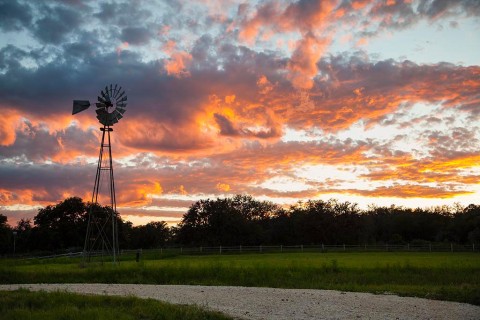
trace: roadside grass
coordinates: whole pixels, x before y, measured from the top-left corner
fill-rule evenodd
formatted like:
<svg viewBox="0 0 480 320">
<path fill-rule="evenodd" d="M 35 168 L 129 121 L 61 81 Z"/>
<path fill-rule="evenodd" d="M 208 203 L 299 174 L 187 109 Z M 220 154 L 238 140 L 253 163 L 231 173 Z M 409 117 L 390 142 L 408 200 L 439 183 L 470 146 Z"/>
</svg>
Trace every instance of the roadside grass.
<svg viewBox="0 0 480 320">
<path fill-rule="evenodd" d="M 67 320 L 86 319 L 124 320 L 135 319 L 154 319 L 177 320 L 190 319 L 227 320 L 232 318 L 217 312 L 207 311 L 195 306 L 179 306 L 165 303 L 150 299 L 143 299 L 131 297 L 119 297 L 83 295 L 61 292 L 32 292 L 25 290 L 0 291 L 0 319 L 22 320 L 29 319 L 63 319 Z"/>
<path fill-rule="evenodd" d="M 262 287 L 324 289 L 378 293 L 392 293 L 400 295 L 464 302 L 480 305 L 480 256 L 476 253 L 424 253 L 412 252 L 312 253 L 274 253 L 254 254 L 157 256 L 155 260 L 142 259 L 139 263 L 132 260 L 122 261 L 119 265 L 92 263 L 82 268 L 80 259 L 74 260 L 64 258 L 56 262 L 44 260 L 0 260 L 0 283 L 130 283 L 253 286 Z"/>
</svg>

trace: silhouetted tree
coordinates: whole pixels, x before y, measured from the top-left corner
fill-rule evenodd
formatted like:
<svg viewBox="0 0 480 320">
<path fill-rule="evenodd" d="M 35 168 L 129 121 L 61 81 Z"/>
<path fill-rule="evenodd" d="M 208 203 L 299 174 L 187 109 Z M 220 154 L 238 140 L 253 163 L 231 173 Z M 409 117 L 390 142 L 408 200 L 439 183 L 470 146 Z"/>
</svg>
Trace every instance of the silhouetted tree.
<svg viewBox="0 0 480 320">
<path fill-rule="evenodd" d="M 7 222 L 8 218 L 4 215 L 0 214 L 0 254 L 5 254 L 13 252 L 13 248 L 12 237 L 13 237 L 11 228 L 10 227 Z"/>
<path fill-rule="evenodd" d="M 460 243 L 480 243 L 480 206 L 471 204 L 460 212 L 456 213 L 453 217 L 450 229 L 451 231 L 452 241 Z"/>
<path fill-rule="evenodd" d="M 133 227 L 131 231 L 131 248 L 142 248 L 146 249 L 155 248 L 159 248 L 165 245 L 170 236 L 170 231 L 167 225 L 164 221 L 159 222 L 150 222 L 145 225 L 137 226 Z"/>
<path fill-rule="evenodd" d="M 250 196 L 237 195 L 233 198 L 228 198 L 212 200 L 200 200 L 194 203 L 183 217 L 177 232 L 177 238 L 180 243 L 186 244 L 209 245 L 248 245 L 264 243 L 268 241 L 269 227 L 269 219 L 276 214 L 280 207 L 270 202 L 261 202 L 254 199 Z"/>
<path fill-rule="evenodd" d="M 22 218 L 21 220 L 17 222 L 17 226 L 12 229 L 17 232 L 16 239 L 16 251 L 19 252 L 25 252 L 29 251 L 32 243 L 31 234 L 32 236 L 32 224 L 30 219 L 24 219 Z"/>
<path fill-rule="evenodd" d="M 71 197 L 55 205 L 50 205 L 44 208 L 39 209 L 38 213 L 34 218 L 34 223 L 35 227 L 32 231 L 32 235 L 35 241 L 31 244 L 34 249 L 54 251 L 54 250 L 65 249 L 73 247 L 79 248 L 83 247 L 85 237 L 88 218 L 87 213 L 87 205 L 83 202 L 81 198 L 75 197 Z"/>
<path fill-rule="evenodd" d="M 355 203 L 332 200 L 312 200 L 296 203 L 286 210 L 269 201 L 259 201 L 248 195 L 237 195 L 231 198 L 223 198 L 200 200 L 191 205 L 178 226 L 169 228 L 165 222 L 151 222 L 145 225 L 133 227 L 131 222 L 125 221 L 116 213 L 121 248 L 157 248 L 169 243 L 176 243 L 195 246 L 281 244 L 287 245 L 304 244 L 349 244 L 382 243 L 396 244 L 433 242 L 480 243 L 480 206 L 470 205 L 464 208 L 458 205 L 451 207 L 436 207 L 428 209 L 413 209 L 396 206 L 384 207 L 372 206 L 362 212 Z M 33 228 L 30 220 L 21 219 L 13 230 L 7 223 L 7 217 L 0 214 L 0 253 L 5 254 L 13 251 L 12 230 L 17 231 L 17 252 L 32 250 L 46 250 L 50 251 L 83 247 L 88 217 L 87 213 L 91 210 L 104 212 L 103 220 L 112 213 L 110 208 L 84 202 L 79 198 L 74 197 L 41 209 L 35 217 Z M 111 223 L 107 223 L 104 228 L 111 229 Z"/>
</svg>

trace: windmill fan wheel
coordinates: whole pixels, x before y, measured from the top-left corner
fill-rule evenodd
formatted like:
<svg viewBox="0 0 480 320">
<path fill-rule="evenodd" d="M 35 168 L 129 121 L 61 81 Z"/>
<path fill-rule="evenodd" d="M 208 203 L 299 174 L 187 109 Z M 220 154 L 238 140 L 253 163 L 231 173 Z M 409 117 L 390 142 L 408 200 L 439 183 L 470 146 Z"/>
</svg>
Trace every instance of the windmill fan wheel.
<svg viewBox="0 0 480 320">
<path fill-rule="evenodd" d="M 122 88 L 116 84 L 114 87 L 111 83 L 110 86 L 106 86 L 104 90 L 102 90 L 100 96 L 98 96 L 98 101 L 96 104 L 97 110 L 96 108 L 97 118 L 100 123 L 106 126 L 111 126 L 119 121 L 123 116 L 126 110 L 127 102 L 127 97 L 124 90 L 122 92 Z"/>
</svg>

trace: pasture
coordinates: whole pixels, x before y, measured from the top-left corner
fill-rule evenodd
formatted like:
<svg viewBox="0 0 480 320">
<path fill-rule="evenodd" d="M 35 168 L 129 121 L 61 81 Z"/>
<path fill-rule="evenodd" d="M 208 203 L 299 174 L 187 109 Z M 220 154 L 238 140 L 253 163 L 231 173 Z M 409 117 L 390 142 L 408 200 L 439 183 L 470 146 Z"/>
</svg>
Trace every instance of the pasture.
<svg viewBox="0 0 480 320">
<path fill-rule="evenodd" d="M 325 289 L 379 293 L 391 293 L 401 295 L 464 302 L 480 305 L 480 257 L 478 253 L 442 252 L 320 252 L 206 255 L 175 255 L 156 252 L 144 252 L 140 262 L 135 262 L 133 254 L 124 256 L 118 265 L 113 265 L 109 262 L 93 262 L 82 267 L 81 258 L 63 258 L 43 260 L 34 259 L 28 260 L 4 259 L 0 261 L 0 282 L 5 284 L 10 283 L 129 283 L 252 286 L 263 287 Z"/>
</svg>

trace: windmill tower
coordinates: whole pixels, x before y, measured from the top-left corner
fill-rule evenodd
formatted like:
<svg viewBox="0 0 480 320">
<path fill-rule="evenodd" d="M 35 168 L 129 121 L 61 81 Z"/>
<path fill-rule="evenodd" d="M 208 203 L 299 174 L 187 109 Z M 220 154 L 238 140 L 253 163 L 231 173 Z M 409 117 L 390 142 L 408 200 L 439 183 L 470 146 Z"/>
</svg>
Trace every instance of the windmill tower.
<svg viewBox="0 0 480 320">
<path fill-rule="evenodd" d="M 111 132 L 113 132 L 112 126 L 122 118 L 126 110 L 127 102 L 127 96 L 120 86 L 111 84 L 110 86 L 106 86 L 97 99 L 96 106 L 97 119 L 104 126 L 100 128 L 102 135 L 98 162 L 90 209 L 88 213 L 88 222 L 83 253 L 84 261 L 90 261 L 92 256 L 101 255 L 108 255 L 113 257 L 113 263 L 117 263 L 117 257 L 119 253 L 118 234 L 116 211 L 115 187 L 113 171 L 113 163 L 111 145 Z M 74 100 L 72 115 L 88 109 L 91 105 L 89 101 L 85 100 Z M 99 202 L 104 202 L 104 208 Z"/>
</svg>

